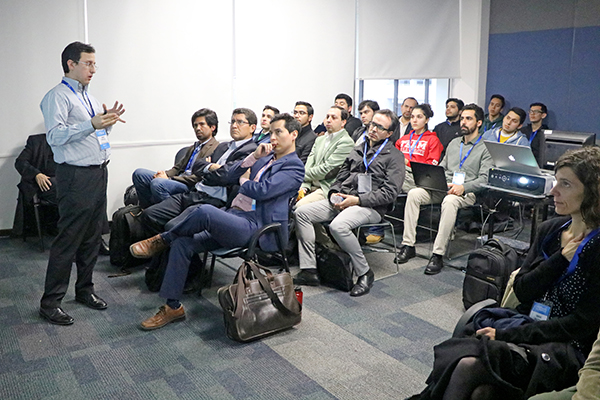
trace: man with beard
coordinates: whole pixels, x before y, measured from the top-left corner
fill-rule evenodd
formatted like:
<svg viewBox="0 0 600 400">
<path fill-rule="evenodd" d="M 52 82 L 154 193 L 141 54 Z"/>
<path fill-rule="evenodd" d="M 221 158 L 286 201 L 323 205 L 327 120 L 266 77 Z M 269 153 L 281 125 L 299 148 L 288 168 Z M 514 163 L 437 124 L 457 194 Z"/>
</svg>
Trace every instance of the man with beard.
<svg viewBox="0 0 600 400">
<path fill-rule="evenodd" d="M 398 262 L 403 263 L 416 256 L 414 245 L 416 241 L 416 228 L 421 205 L 441 203 L 441 213 L 438 231 L 434 244 L 432 256 L 425 270 L 425 274 L 431 275 L 439 273 L 443 267 L 442 258 L 446 251 L 447 243 L 454 227 L 458 210 L 472 205 L 476 202 L 476 194 L 482 190 L 481 185 L 487 182 L 489 169 L 493 166 L 492 159 L 483 142 L 479 131 L 484 117 L 482 108 L 474 104 L 469 104 L 463 108 L 460 119 L 461 135 L 450 142 L 447 149 L 447 155 L 440 164 L 445 170 L 448 187 L 447 193 L 429 191 L 422 188 L 414 188 L 409 191 L 404 212 L 404 221 L 403 246 L 399 251 Z"/>
<path fill-rule="evenodd" d="M 452 140 L 460 135 L 460 113 L 465 104 L 462 100 L 455 98 L 450 98 L 446 100 L 446 108 L 445 113 L 447 120 L 435 126 L 433 132 L 435 133 L 442 144 L 444 149 L 441 156 L 443 158 L 447 146 Z"/>
</svg>

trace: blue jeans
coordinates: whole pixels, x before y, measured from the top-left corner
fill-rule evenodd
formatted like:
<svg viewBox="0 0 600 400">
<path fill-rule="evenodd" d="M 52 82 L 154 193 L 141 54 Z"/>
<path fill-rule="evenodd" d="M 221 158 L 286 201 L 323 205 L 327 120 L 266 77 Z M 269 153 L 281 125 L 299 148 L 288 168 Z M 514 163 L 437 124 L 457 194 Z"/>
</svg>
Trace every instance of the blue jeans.
<svg viewBox="0 0 600 400">
<path fill-rule="evenodd" d="M 140 168 L 135 170 L 132 176 L 132 180 L 137 192 L 140 205 L 142 208 L 146 208 L 154 204 L 157 204 L 175 194 L 189 191 L 188 186 L 185 184 L 171 179 L 157 178 L 153 178 L 153 175 L 157 172 L 146 169 Z"/>
</svg>

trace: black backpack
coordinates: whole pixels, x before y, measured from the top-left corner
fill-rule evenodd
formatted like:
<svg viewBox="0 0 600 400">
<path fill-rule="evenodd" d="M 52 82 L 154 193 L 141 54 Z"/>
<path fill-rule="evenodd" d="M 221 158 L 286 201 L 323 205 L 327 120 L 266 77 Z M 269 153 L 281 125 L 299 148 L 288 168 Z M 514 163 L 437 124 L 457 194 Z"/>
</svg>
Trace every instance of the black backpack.
<svg viewBox="0 0 600 400">
<path fill-rule="evenodd" d="M 111 230 L 109 245 L 110 251 L 110 263 L 125 269 L 142 264 L 148 260 L 138 259 L 134 258 L 130 253 L 129 249 L 130 245 L 136 242 L 147 238 L 148 236 L 145 232 L 140 219 L 142 208 L 136 205 L 128 205 L 113 212 Z"/>
<path fill-rule="evenodd" d="M 518 268 L 518 256 L 515 250 L 497 239 L 492 238 L 485 243 L 481 248 L 477 249 L 470 254 L 467 261 L 466 274 L 463 284 L 463 302 L 465 309 L 480 301 L 487 299 L 494 299 L 500 304 L 508 281 L 511 273 Z"/>
<path fill-rule="evenodd" d="M 326 247 L 316 242 L 316 259 L 318 272 L 321 283 L 349 293 L 353 286 L 353 270 L 350 257 L 347 253 L 340 249 L 334 248 Z"/>
</svg>

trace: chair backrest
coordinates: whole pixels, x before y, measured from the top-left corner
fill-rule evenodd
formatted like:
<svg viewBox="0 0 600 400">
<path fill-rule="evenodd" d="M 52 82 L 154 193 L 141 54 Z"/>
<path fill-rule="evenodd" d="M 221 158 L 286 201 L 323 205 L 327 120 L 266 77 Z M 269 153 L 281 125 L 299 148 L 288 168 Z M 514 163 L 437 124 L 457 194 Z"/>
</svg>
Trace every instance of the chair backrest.
<svg viewBox="0 0 600 400">
<path fill-rule="evenodd" d="M 186 153 L 189 146 L 188 146 L 181 148 L 176 154 L 174 164 L 176 164 L 182 160 Z"/>
</svg>

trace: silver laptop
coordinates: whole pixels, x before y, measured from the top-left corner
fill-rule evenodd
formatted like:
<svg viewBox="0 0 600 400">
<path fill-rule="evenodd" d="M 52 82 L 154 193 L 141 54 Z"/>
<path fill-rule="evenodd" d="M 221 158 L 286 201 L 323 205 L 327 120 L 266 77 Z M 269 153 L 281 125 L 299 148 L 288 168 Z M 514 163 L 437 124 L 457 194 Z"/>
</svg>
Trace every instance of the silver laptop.
<svg viewBox="0 0 600 400">
<path fill-rule="evenodd" d="M 507 144 L 490 141 L 484 141 L 485 145 L 492 157 L 494 164 L 497 168 L 509 171 L 523 173 L 533 175 L 542 175 L 542 171 L 540 169 L 533 153 L 530 147 L 526 146 Z"/>
<path fill-rule="evenodd" d="M 423 163 L 411 162 L 411 168 L 416 186 L 429 190 L 447 193 L 448 189 L 444 168 L 440 166 Z"/>
</svg>

